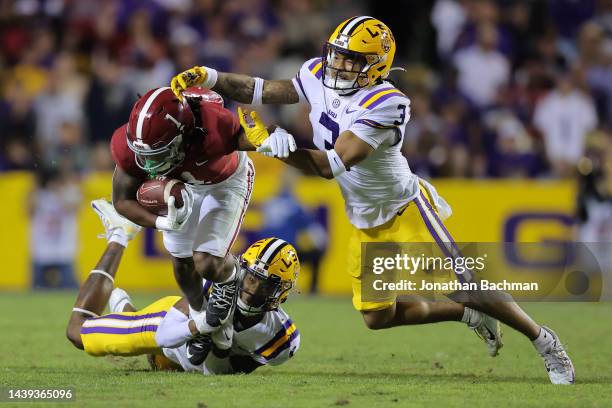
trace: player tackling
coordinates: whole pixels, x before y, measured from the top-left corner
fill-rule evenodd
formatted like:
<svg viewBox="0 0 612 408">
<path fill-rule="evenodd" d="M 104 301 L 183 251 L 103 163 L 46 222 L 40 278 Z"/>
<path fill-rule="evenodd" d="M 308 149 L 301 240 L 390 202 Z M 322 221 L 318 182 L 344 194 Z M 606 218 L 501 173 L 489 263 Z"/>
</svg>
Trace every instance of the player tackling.
<svg viewBox="0 0 612 408">
<path fill-rule="evenodd" d="M 344 197 L 348 217 L 354 228 L 349 242 L 348 264 L 352 282 L 354 307 L 361 312 L 365 323 L 371 329 L 446 321 L 463 321 L 481 335 L 488 345 L 489 353 L 494 357 L 502 345 L 499 320 L 529 337 L 544 361 L 550 379 L 553 384 L 573 384 L 574 368 L 561 342 L 553 331 L 534 322 L 516 303 L 476 298 L 460 303 L 448 302 L 403 301 L 395 298 L 374 302 L 362 300 L 361 242 L 436 242 L 443 252 L 458 250 L 442 220 L 450 215 L 450 208 L 431 185 L 413 174 L 400 150 L 410 112 L 410 100 L 386 78 L 391 70 L 396 48 L 394 37 L 386 25 L 373 17 L 357 16 L 342 22 L 334 31 L 325 45 L 323 57 L 306 61 L 292 80 L 265 80 L 237 74 L 219 72 L 207 67 L 195 67 L 174 77 L 170 86 L 178 97 L 188 86 L 201 85 L 242 103 L 251 104 L 289 104 L 305 102 L 311 106 L 309 116 L 313 129 L 313 141 L 317 149 L 295 149 L 293 138 L 283 137 L 287 144 L 281 154 L 290 149 L 291 153 L 284 161 L 308 174 L 336 180 Z M 266 138 L 268 131 L 252 111 L 249 118 L 239 111 L 241 123 L 249 137 Z M 271 135 L 288 135 L 285 130 L 278 128 Z"/>
<path fill-rule="evenodd" d="M 217 94 L 208 90 L 192 89 L 180 101 L 168 86 L 150 90 L 134 104 L 128 122 L 114 132 L 111 142 L 111 152 L 116 165 L 113 177 L 113 205 L 120 214 L 138 225 L 161 230 L 165 247 L 171 255 L 176 280 L 189 302 L 190 313 L 202 333 L 210 333 L 218 329 L 229 317 L 235 300 L 237 278 L 236 269 L 227 266 L 229 250 L 237 236 L 251 196 L 255 173 L 252 163 L 244 151 L 276 141 L 277 136 L 249 140 L 242 130 L 235 115 L 223 107 L 223 99 Z M 162 174 L 184 182 L 187 187 L 182 193 L 183 206 L 176 208 L 174 196 L 169 197 L 167 215 L 159 216 L 147 210 L 136 200 L 136 192 L 145 180 Z M 214 282 L 207 309 L 203 311 L 202 278 Z M 194 338 L 189 346 L 193 355 L 207 352 L 202 338 Z"/>
<path fill-rule="evenodd" d="M 112 205 L 104 200 L 94 200 L 91 205 L 104 223 L 108 244 L 98 263 L 82 286 L 71 314 L 66 334 L 74 346 L 93 356 L 113 355 L 124 356 L 147 355 L 153 369 L 171 369 L 200 372 L 206 375 L 216 374 L 249 373 L 262 365 L 279 365 L 289 360 L 300 347 L 300 334 L 292 320 L 280 306 L 286 300 L 298 277 L 300 265 L 295 249 L 285 241 L 275 238 L 263 239 L 250 246 L 234 264 L 239 269 L 237 307 L 221 328 L 210 336 L 206 354 L 195 365 L 186 342 L 199 333 L 194 321 L 189 318 L 187 299 L 177 296 L 167 296 L 140 310 L 135 309 L 129 296 L 124 290 L 114 287 L 114 281 L 126 244 L 141 230 L 139 226 L 118 215 Z M 102 315 L 108 302 L 110 314 Z M 209 289 L 211 282 L 205 282 L 204 293 Z"/>
</svg>

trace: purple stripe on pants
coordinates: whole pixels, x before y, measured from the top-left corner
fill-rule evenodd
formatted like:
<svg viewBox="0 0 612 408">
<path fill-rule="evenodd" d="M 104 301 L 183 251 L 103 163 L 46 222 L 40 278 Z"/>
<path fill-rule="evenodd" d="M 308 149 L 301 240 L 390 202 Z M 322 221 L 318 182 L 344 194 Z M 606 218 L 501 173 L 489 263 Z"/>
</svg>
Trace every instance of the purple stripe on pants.
<svg viewBox="0 0 612 408">
<path fill-rule="evenodd" d="M 132 321 L 133 320 L 139 320 L 158 317 L 164 317 L 167 313 L 165 310 L 160 312 L 152 313 L 148 314 L 132 316 L 129 315 L 113 314 L 104 315 L 96 318 L 90 319 L 89 320 L 111 319 L 118 320 Z"/>
<path fill-rule="evenodd" d="M 437 244 L 447 258 L 455 259 L 456 258 L 448 249 L 445 242 L 442 240 L 429 220 L 427 216 L 425 208 L 421 204 L 417 198 L 415 202 L 423 220 L 425 222 L 426 226 L 430 233 L 434 238 Z M 465 281 L 464 274 L 457 274 L 455 271 L 455 274 L 460 282 L 464 283 Z M 421 191 L 420 194 L 420 198 L 427 204 L 429 204 Z M 450 244 L 456 247 L 455 243 L 451 240 Z"/>
<path fill-rule="evenodd" d="M 149 326 L 144 326 L 129 328 L 100 327 L 81 327 L 81 334 L 116 334 L 121 335 L 138 333 L 145 332 L 156 332 L 159 326 L 157 325 L 147 325 Z"/>
</svg>

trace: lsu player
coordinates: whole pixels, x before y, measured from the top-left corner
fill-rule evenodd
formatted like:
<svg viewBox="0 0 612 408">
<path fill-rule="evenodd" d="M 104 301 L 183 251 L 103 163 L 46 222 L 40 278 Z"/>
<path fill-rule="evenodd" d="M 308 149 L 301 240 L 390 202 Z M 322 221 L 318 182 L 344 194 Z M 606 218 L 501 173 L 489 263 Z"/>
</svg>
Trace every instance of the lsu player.
<svg viewBox="0 0 612 408">
<path fill-rule="evenodd" d="M 295 249 L 285 241 L 275 238 L 263 239 L 250 246 L 234 264 L 240 272 L 236 308 L 231 318 L 211 336 L 208 352 L 195 365 L 186 342 L 199 333 L 194 321 L 189 318 L 188 303 L 184 297 L 167 296 L 140 310 L 135 309 L 128 294 L 120 288 L 114 288 L 114 279 L 127 243 L 141 228 L 118 215 L 112 205 L 104 200 L 95 200 L 91 204 L 104 223 L 108 244 L 95 269 L 93 269 L 81 288 L 70 317 L 66 334 L 74 346 L 93 356 L 113 355 L 122 356 L 146 355 L 153 369 L 171 369 L 201 372 L 205 374 L 249 373 L 263 365 L 279 365 L 289 360 L 300 347 L 300 334 L 292 320 L 280 306 L 286 300 L 298 277 L 300 265 Z M 108 302 L 110 314 L 101 315 Z M 205 289 L 210 288 L 211 282 L 206 282 Z"/>
<path fill-rule="evenodd" d="M 353 290 L 353 305 L 360 311 L 367 326 L 372 329 L 382 329 L 397 326 L 445 321 L 463 321 L 483 337 L 491 355 L 496 355 L 502 344 L 499 320 L 526 335 L 543 358 L 551 383 L 570 384 L 574 381 L 574 367 L 554 331 L 535 323 L 515 302 L 485 301 L 471 298 L 463 303 L 446 302 L 402 301 L 393 298 L 380 302 L 362 301 L 360 261 L 362 242 L 436 242 L 442 251 L 456 250 L 456 246 L 441 219 L 450 215 L 450 209 L 432 186 L 412 173 L 400 150 L 406 125 L 410 115 L 410 100 L 387 79 L 392 66 L 396 48 L 395 40 L 389 28 L 381 21 L 369 16 L 356 16 L 343 21 L 334 31 L 325 45 L 323 56 L 306 61 L 292 80 L 265 80 L 237 74 L 219 72 L 207 67 L 195 67 L 174 77 L 170 85 L 177 96 L 188 86 L 202 85 L 239 102 L 249 104 L 288 104 L 307 102 L 311 108 L 309 116 L 313 129 L 313 141 L 318 149 L 296 149 L 290 138 L 283 139 L 288 143 L 273 149 L 261 148 L 257 150 L 280 156 L 292 152 L 284 161 L 308 174 L 336 180 L 344 197 L 347 215 L 354 228 L 350 239 L 349 266 Z M 267 131 L 255 112 L 250 112 L 250 119 L 239 111 L 243 128 L 254 137 L 265 139 Z M 277 128 L 273 134 L 287 134 L 283 129 Z"/>
</svg>

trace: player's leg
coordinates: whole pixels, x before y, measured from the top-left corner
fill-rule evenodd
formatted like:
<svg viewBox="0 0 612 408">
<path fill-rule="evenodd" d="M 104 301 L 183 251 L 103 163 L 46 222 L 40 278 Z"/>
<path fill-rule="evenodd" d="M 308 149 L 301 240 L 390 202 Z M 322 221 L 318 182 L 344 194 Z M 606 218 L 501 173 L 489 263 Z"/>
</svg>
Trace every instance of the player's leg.
<svg viewBox="0 0 612 408">
<path fill-rule="evenodd" d="M 417 245 L 435 241 L 422 219 L 416 202 L 412 202 L 387 224 L 368 230 L 354 230 L 349 243 L 350 248 L 348 262 L 349 270 L 352 276 L 353 294 L 353 304 L 356 309 L 361 312 L 365 323 L 370 329 L 381 329 L 405 325 L 424 324 L 445 321 L 455 321 L 464 323 L 485 341 L 490 356 L 496 356 L 502 345 L 501 338 L 501 329 L 497 320 L 473 309 L 456 302 L 433 302 L 415 299 L 397 299 L 396 293 L 383 293 L 377 301 L 369 301 L 367 294 L 362 293 L 361 276 L 361 242 L 411 242 Z M 423 249 L 425 252 L 430 245 L 426 245 Z"/>
<path fill-rule="evenodd" d="M 105 228 L 108 244 L 97 264 L 81 287 L 68 323 L 66 334 L 68 339 L 79 349 L 83 349 L 80 332 L 84 321 L 90 318 L 99 316 L 103 311 L 111 296 L 114 286 L 114 278 L 128 241 L 136 235 L 140 228 L 117 214 L 111 204 L 103 200 L 96 200 L 92 202 L 92 206 L 103 222 Z M 119 296 L 118 302 L 122 301 Z M 124 301 L 123 304 L 129 303 Z"/>
<path fill-rule="evenodd" d="M 254 168 L 247 156 L 243 155 L 241 159 L 241 165 L 235 174 L 221 184 L 209 190 L 202 206 L 202 213 L 200 226 L 195 242 L 194 260 L 196 261 L 196 268 L 203 277 L 213 282 L 205 311 L 190 309 L 190 315 L 201 333 L 210 333 L 218 329 L 231 315 L 235 302 L 238 271 L 235 258 L 229 252 L 238 235 L 243 218 L 250 201 L 254 180 Z M 210 339 L 203 337 L 188 342 L 188 351 L 190 355 L 190 362 L 195 365 L 201 364 L 210 349 Z"/>
<path fill-rule="evenodd" d="M 512 298 L 509 294 L 502 292 L 488 291 L 487 293 L 479 292 L 469 294 L 468 300 L 463 303 L 487 316 L 497 319 L 523 334 L 528 338 L 545 361 L 545 365 L 550 379 L 554 384 L 572 384 L 574 380 L 574 370 L 573 365 L 560 341 L 553 331 L 536 323 Z M 451 252 L 460 253 L 452 237 L 433 208 L 431 199 L 423 189 L 415 202 L 421 214 L 423 221 L 442 249 L 444 247 L 448 252 L 450 247 Z"/>
<path fill-rule="evenodd" d="M 223 324 L 230 314 L 234 301 L 236 290 L 237 269 L 235 259 L 229 252 L 240 231 L 241 224 L 249 204 L 254 182 L 254 168 L 247 156 L 243 155 L 241 159 L 241 164 L 235 174 L 228 179 L 208 191 L 201 208 L 200 226 L 195 239 L 194 248 L 194 258 L 196 271 L 205 279 L 214 282 L 211 290 L 206 312 L 206 326 L 212 329 L 216 328 Z"/>
</svg>

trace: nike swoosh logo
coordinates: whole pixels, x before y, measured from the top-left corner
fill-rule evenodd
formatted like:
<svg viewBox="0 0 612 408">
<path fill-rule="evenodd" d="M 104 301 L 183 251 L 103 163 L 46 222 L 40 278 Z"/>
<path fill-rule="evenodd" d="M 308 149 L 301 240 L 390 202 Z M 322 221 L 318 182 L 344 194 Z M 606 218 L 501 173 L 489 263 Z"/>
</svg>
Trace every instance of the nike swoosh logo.
<svg viewBox="0 0 612 408">
<path fill-rule="evenodd" d="M 195 161 L 196 166 L 201 166 L 207 163 L 210 160 L 205 160 L 201 162 L 196 161 L 196 163 Z"/>
<path fill-rule="evenodd" d="M 187 346 L 186 349 L 186 355 L 189 360 L 193 355 L 189 352 L 189 348 Z"/>
<path fill-rule="evenodd" d="M 347 114 L 353 113 L 357 111 L 357 109 L 353 110 L 349 110 L 348 106 L 345 111 L 346 115 Z"/>
</svg>

